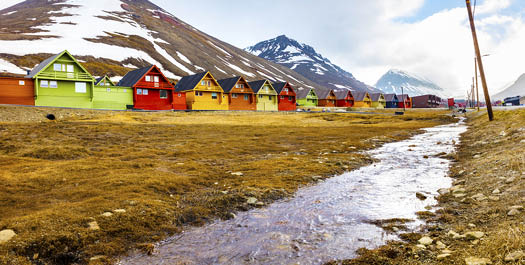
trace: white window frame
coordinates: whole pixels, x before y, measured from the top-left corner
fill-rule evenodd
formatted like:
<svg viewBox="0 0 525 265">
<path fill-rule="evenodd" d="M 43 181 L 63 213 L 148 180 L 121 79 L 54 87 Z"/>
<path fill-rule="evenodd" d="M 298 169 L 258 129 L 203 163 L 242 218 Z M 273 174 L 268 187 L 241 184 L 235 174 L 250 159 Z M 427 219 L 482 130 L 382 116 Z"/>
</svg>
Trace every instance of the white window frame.
<svg viewBox="0 0 525 265">
<path fill-rule="evenodd" d="M 211 94 L 211 98 L 214 99 L 218 99 L 218 93 L 216 92 L 212 92 Z"/>
<path fill-rule="evenodd" d="M 147 89 L 143 89 L 142 94 L 145 95 L 149 95 L 149 90 Z"/>
<path fill-rule="evenodd" d="M 139 90 L 138 88 L 136 94 L 138 95 L 142 95 L 143 91 L 143 90 L 139 88 Z"/>
<path fill-rule="evenodd" d="M 58 88 L 58 82 L 56 81 L 49 81 L 49 88 Z"/>
<path fill-rule="evenodd" d="M 67 67 L 66 69 L 68 73 L 74 73 L 75 71 L 74 65 L 68 65 L 65 67 Z"/>
<path fill-rule="evenodd" d="M 87 93 L 87 83 L 83 82 L 75 82 L 75 93 Z"/>
<path fill-rule="evenodd" d="M 148 75 L 145 76 L 145 81 L 148 82 L 152 82 L 152 76 Z"/>
<path fill-rule="evenodd" d="M 238 98 L 238 94 L 234 93 L 232 93 L 232 98 Z"/>
<path fill-rule="evenodd" d="M 166 90 L 160 90 L 159 93 L 160 99 L 167 99 L 168 97 L 168 91 Z M 165 94 L 164 98 L 163 95 L 161 94 L 165 93 Z"/>
<path fill-rule="evenodd" d="M 153 76 L 153 79 L 155 83 L 159 83 L 160 81 L 160 80 L 159 76 Z"/>
<path fill-rule="evenodd" d="M 25 81 L 23 80 L 19 80 L 19 84 L 20 86 L 24 86 L 25 85 Z"/>
<path fill-rule="evenodd" d="M 284 88 L 283 91 L 285 92 L 289 92 L 288 88 Z"/>
<path fill-rule="evenodd" d="M 53 66 L 53 70 L 56 72 L 62 71 L 62 64 L 55 63 Z"/>
<path fill-rule="evenodd" d="M 40 87 L 44 88 L 48 88 L 49 86 L 49 81 L 47 80 L 41 80 L 40 83 Z"/>
</svg>

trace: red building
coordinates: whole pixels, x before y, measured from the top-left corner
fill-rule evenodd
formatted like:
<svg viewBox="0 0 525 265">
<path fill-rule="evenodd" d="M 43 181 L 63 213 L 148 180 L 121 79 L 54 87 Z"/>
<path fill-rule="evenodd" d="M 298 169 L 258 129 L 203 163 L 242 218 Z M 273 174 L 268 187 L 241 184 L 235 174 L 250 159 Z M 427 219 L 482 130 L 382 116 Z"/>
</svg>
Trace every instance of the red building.
<svg viewBox="0 0 525 265">
<path fill-rule="evenodd" d="M 123 78 L 118 84 L 118 86 L 129 87 L 133 88 L 134 109 L 151 110 L 169 110 L 173 109 L 182 110 L 186 110 L 186 98 L 184 93 L 174 93 L 174 87 L 169 80 L 165 77 L 157 66 L 153 65 L 129 72 Z"/>
<path fill-rule="evenodd" d="M 296 111 L 297 107 L 296 96 L 297 98 L 297 96 L 292 86 L 287 82 L 282 82 L 280 83 L 276 83 L 272 84 L 274 88 L 278 94 L 278 110 L 281 111 Z"/>
<path fill-rule="evenodd" d="M 353 107 L 354 105 L 354 98 L 352 92 L 349 90 L 340 90 L 335 92 L 336 98 L 336 107 Z"/>
<path fill-rule="evenodd" d="M 404 95 L 397 95 L 399 101 L 398 103 L 398 107 L 401 108 L 412 108 L 412 98 L 408 95 L 406 94 L 402 94 Z"/>
</svg>

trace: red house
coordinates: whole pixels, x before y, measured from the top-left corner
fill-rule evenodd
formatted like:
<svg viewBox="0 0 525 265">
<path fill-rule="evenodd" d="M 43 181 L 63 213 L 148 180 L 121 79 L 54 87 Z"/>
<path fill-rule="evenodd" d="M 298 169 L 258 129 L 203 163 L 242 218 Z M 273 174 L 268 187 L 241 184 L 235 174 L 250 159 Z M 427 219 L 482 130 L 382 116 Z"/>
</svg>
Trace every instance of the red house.
<svg viewBox="0 0 525 265">
<path fill-rule="evenodd" d="M 336 98 L 336 107 L 353 107 L 354 105 L 354 98 L 351 91 L 349 90 L 341 90 L 335 92 Z"/>
<path fill-rule="evenodd" d="M 297 107 L 296 96 L 297 98 L 297 96 L 292 86 L 287 82 L 282 82 L 280 83 L 276 83 L 272 84 L 274 88 L 278 94 L 278 110 L 281 111 L 296 111 Z"/>
<path fill-rule="evenodd" d="M 399 100 L 398 105 L 399 108 L 412 108 L 412 99 L 409 95 L 405 94 L 401 95 L 399 95 L 397 96 Z"/>
<path fill-rule="evenodd" d="M 182 110 L 186 110 L 186 101 L 184 93 L 175 93 L 173 85 L 163 74 L 157 66 L 153 65 L 132 71 L 126 74 L 118 84 L 118 86 L 129 87 L 133 88 L 134 109 L 151 110 L 169 110 L 173 109 Z"/>
</svg>

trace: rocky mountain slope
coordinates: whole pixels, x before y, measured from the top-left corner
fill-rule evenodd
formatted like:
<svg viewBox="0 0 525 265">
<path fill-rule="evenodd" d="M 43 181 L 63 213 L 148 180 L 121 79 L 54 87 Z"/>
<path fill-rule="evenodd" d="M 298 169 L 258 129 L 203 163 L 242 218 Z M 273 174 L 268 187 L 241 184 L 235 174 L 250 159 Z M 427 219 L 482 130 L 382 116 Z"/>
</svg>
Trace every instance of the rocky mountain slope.
<svg viewBox="0 0 525 265">
<path fill-rule="evenodd" d="M 436 95 L 442 97 L 446 97 L 446 93 L 444 89 L 440 87 L 431 81 L 425 78 L 400 70 L 394 69 L 390 70 L 380 78 L 376 84 L 376 88 L 381 90 L 385 93 L 392 93 L 401 94 L 403 89 L 404 93 L 410 96 L 416 96 L 430 94 Z"/>
<path fill-rule="evenodd" d="M 149 64 L 158 64 L 168 77 L 177 80 L 181 77 L 209 69 L 217 78 L 223 78 L 242 75 L 251 80 L 267 78 L 280 81 L 288 81 L 297 87 L 313 87 L 317 85 L 299 74 L 285 67 L 264 60 L 200 31 L 147 0 L 28 0 L 0 11 L 0 73 L 5 72 L 23 74 L 47 57 L 66 49 L 79 59 L 95 75 L 123 76 L 129 70 Z"/>
<path fill-rule="evenodd" d="M 523 74 L 513 83 L 502 91 L 493 96 L 492 95 L 492 100 L 502 100 L 508 97 L 521 96 L 525 96 L 525 74 Z"/>
<path fill-rule="evenodd" d="M 319 85 L 337 90 L 344 89 L 348 89 L 356 91 L 366 91 L 377 92 L 378 90 L 358 80 L 350 73 L 344 70 L 338 66 L 331 63 L 330 60 L 317 53 L 314 48 L 308 45 L 300 43 L 283 35 L 276 38 L 264 41 L 245 49 L 255 55 L 268 60 L 287 67 L 306 77 Z"/>
</svg>

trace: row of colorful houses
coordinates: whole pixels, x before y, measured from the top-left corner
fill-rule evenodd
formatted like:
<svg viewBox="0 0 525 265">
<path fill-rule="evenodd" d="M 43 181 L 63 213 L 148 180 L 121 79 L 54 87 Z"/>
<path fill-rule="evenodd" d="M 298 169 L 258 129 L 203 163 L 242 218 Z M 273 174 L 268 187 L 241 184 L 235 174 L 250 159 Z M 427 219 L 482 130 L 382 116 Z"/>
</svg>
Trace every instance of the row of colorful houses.
<svg viewBox="0 0 525 265">
<path fill-rule="evenodd" d="M 337 90 L 305 88 L 295 89 L 287 82 L 272 82 L 265 80 L 249 82 L 241 76 L 218 80 L 209 71 L 183 77 L 176 83 L 172 83 L 157 66 L 153 65 L 130 71 L 116 84 L 106 76 L 95 79 L 67 50 L 45 60 L 37 66 L 24 78 L 0 78 L 0 104 L 13 104 L 58 107 L 85 108 L 119 110 L 133 109 L 146 110 L 238 110 L 261 111 L 294 111 L 298 108 L 335 107 L 376 108 L 412 108 L 412 98 L 406 95 L 359 92 Z"/>
</svg>

